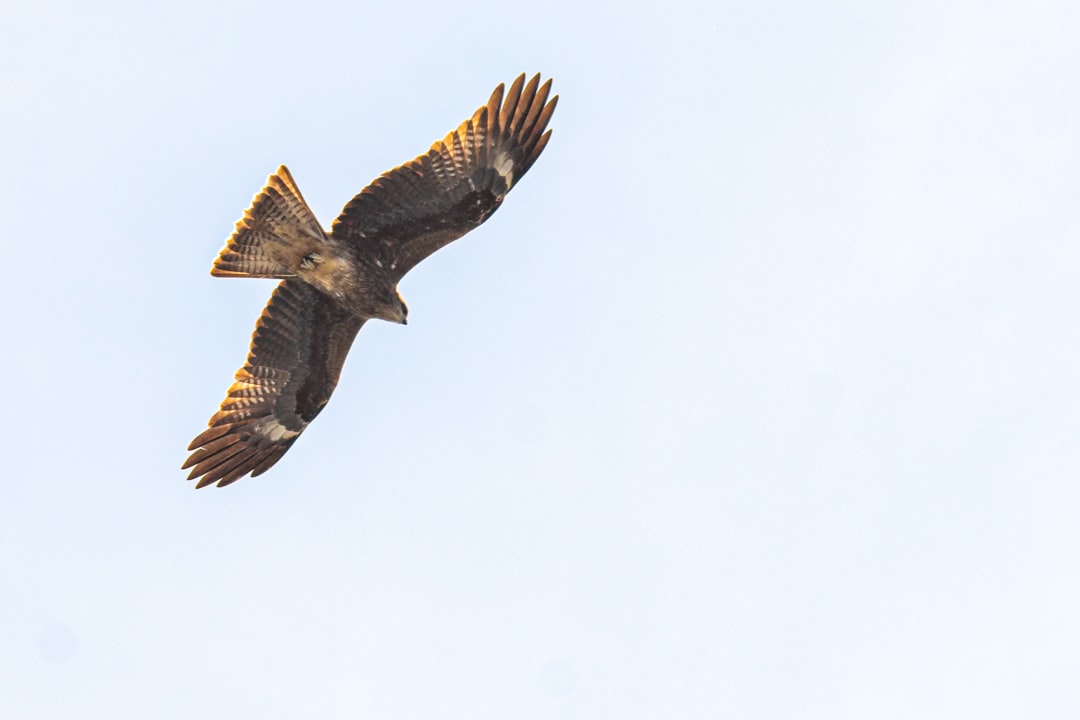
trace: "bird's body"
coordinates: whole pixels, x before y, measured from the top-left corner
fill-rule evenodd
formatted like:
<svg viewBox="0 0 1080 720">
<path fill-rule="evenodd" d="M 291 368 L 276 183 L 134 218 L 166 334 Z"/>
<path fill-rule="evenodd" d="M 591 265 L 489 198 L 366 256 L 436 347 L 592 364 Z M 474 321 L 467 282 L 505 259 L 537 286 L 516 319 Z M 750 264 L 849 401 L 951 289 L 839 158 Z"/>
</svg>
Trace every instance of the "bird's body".
<svg viewBox="0 0 1080 720">
<path fill-rule="evenodd" d="M 423 155 L 380 176 L 347 204 L 328 233 L 323 229 L 304 200 L 288 169 L 282 165 L 259 193 L 210 270 L 214 276 L 281 278 L 256 327 L 247 361 L 238 372 L 219 411 L 210 419 L 209 428 L 192 441 L 184 468 L 193 468 L 188 479 L 199 478 L 198 487 L 228 484 L 247 474 L 259 475 L 277 462 L 328 401 L 357 332 L 369 318 L 405 324 L 408 311 L 396 285 L 415 264 L 485 221 L 545 148 L 551 130 L 545 131 L 558 97 L 548 98 L 551 80 L 540 86 L 538 74 L 526 84 L 524 74 L 515 80 L 503 100 L 504 86 L 497 87 L 486 105 Z"/>
</svg>

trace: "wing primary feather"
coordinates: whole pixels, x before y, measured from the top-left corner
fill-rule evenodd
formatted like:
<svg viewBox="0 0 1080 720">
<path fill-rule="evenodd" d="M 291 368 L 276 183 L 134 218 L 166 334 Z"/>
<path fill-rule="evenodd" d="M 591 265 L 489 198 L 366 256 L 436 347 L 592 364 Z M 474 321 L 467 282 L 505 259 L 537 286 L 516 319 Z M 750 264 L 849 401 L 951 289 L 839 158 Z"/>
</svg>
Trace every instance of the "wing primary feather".
<svg viewBox="0 0 1080 720">
<path fill-rule="evenodd" d="M 197 485 L 198 488 L 213 484 L 217 482 L 225 477 L 235 470 L 247 467 L 247 463 L 258 453 L 258 449 L 245 446 L 242 446 L 242 451 L 232 456 L 226 461 L 207 471 L 199 481 Z M 244 469 L 241 475 L 246 473 L 248 469 Z"/>
<path fill-rule="evenodd" d="M 551 130 L 547 129 L 542 135 L 534 135 L 534 139 L 524 148 L 524 154 L 521 174 L 524 174 L 535 162 L 546 145 L 551 134 Z M 536 130 L 538 131 L 545 128 L 557 104 L 558 96 L 554 96 L 547 104 L 537 120 L 536 125 Z"/>
<path fill-rule="evenodd" d="M 258 476 L 270 469 L 284 454 L 289 446 L 281 446 L 272 450 L 255 465 L 251 471 L 251 476 L 254 477 Z"/>
<path fill-rule="evenodd" d="M 503 103 L 499 121 L 502 139 L 508 137 L 512 120 L 519 100 L 524 82 L 525 74 L 521 73 L 513 82 L 507 92 L 506 97 Z"/>
<path fill-rule="evenodd" d="M 522 125 L 520 135 L 524 140 L 527 148 L 529 142 L 535 137 L 534 133 L 538 128 L 537 121 L 545 107 L 546 100 L 550 92 L 551 84 L 551 79 L 549 79 L 539 89 L 534 98 L 527 116 Z M 542 124 L 539 129 L 543 129 Z"/>
<path fill-rule="evenodd" d="M 237 467 L 220 478 L 217 483 L 218 488 L 224 487 L 234 482 L 242 477 L 250 471 L 253 465 L 259 462 L 260 458 L 257 453 L 256 456 L 249 459 Z"/>
<path fill-rule="evenodd" d="M 250 448 L 238 438 L 236 442 L 215 452 L 204 454 L 197 462 L 189 475 L 188 479 L 193 479 L 196 477 L 210 473 L 215 470 L 235 456 Z"/>
<path fill-rule="evenodd" d="M 239 435 L 227 435 L 223 437 L 205 444 L 196 450 L 192 457 L 196 458 L 195 462 L 200 461 L 225 448 L 241 441 Z M 190 458 L 188 464 L 192 464 Z"/>
<path fill-rule="evenodd" d="M 214 449 L 210 450 L 204 447 L 197 448 L 188 458 L 180 468 L 185 469 L 194 465 L 200 464 L 222 449 L 239 441 L 239 439 L 233 436 L 228 436 L 224 439 L 228 442 L 215 441 L 216 445 Z"/>
<path fill-rule="evenodd" d="M 505 90 L 504 84 L 500 83 L 494 90 L 489 99 L 487 107 L 488 131 L 488 138 L 489 143 L 495 143 L 500 133 L 500 115 L 503 98 Z"/>
<path fill-rule="evenodd" d="M 228 426 L 213 426 L 204 431 L 193 439 L 186 450 L 191 451 L 228 433 L 231 428 Z"/>
<path fill-rule="evenodd" d="M 522 91 L 514 117 L 515 119 L 513 128 L 511 130 L 511 135 L 519 138 L 523 136 L 522 129 L 532 107 L 539 81 L 539 74 L 535 74 L 528 82 Z"/>
</svg>

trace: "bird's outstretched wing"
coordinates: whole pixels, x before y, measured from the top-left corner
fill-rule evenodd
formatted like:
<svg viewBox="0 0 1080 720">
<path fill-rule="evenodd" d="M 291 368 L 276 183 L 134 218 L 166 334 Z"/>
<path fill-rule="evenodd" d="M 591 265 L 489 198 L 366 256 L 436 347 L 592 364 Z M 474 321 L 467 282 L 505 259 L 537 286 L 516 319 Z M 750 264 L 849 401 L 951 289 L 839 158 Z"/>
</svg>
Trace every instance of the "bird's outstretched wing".
<svg viewBox="0 0 1080 720">
<path fill-rule="evenodd" d="M 426 153 L 380 176 L 349 202 L 334 223 L 331 234 L 338 240 L 348 240 L 387 264 L 399 278 L 427 256 L 481 224 L 497 209 L 505 196 L 535 162 L 550 138 L 550 130 L 545 131 L 559 97 L 549 98 L 551 79 L 541 85 L 537 74 L 526 85 L 524 73 L 514 81 L 507 92 L 500 83 L 483 107 Z"/>
<path fill-rule="evenodd" d="M 238 372 L 219 410 L 209 421 L 209 428 L 194 439 L 187 449 L 193 451 L 182 467 L 192 469 L 188 479 L 199 478 L 198 488 L 215 483 L 222 487 L 249 473 L 257 477 L 277 462 L 325 405 L 336 386 L 346 356 L 357 333 L 365 320 L 345 312 L 330 299 L 298 279 L 286 279 L 279 284 L 257 323 L 247 361 Z"/>
</svg>

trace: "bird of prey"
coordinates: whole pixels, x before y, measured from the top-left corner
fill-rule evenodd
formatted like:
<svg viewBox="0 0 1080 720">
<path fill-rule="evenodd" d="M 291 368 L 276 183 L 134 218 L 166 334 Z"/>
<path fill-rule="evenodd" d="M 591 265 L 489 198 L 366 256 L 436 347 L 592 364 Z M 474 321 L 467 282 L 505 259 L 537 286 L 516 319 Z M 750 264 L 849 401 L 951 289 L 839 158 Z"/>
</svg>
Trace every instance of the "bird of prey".
<svg viewBox="0 0 1080 720">
<path fill-rule="evenodd" d="M 255 326 L 248 357 L 209 426 L 190 443 L 183 469 L 192 468 L 188 479 L 200 478 L 196 487 L 227 485 L 248 474 L 261 475 L 277 462 L 324 407 L 335 388 L 348 351 L 365 321 L 375 318 L 405 325 L 408 310 L 396 287 L 401 278 L 424 258 L 483 223 L 535 162 L 551 136 L 547 126 L 559 97 L 550 95 L 551 82 L 520 75 L 505 92 L 501 83 L 473 116 L 419 157 L 381 175 L 350 201 L 326 233 L 305 201 L 288 169 L 282 165 L 257 195 L 213 264 L 210 274 L 220 277 L 248 277 L 281 279 Z"/>
</svg>

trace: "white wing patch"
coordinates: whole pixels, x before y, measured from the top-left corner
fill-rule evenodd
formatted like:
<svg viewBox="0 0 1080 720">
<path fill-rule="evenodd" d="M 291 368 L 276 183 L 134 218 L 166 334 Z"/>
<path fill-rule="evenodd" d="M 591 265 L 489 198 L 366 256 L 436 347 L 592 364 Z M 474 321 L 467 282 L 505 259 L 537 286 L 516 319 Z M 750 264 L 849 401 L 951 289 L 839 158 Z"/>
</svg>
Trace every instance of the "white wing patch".
<svg viewBox="0 0 1080 720">
<path fill-rule="evenodd" d="M 504 180 L 509 189 L 513 184 L 513 161 L 505 151 L 501 151 L 497 155 L 493 164 L 493 167 L 496 171 Z"/>
<path fill-rule="evenodd" d="M 292 431 L 283 426 L 276 418 L 271 418 L 257 424 L 254 428 L 254 432 L 260 436 L 273 442 L 277 442 L 283 439 L 287 440 L 295 437 L 301 434 L 297 431 Z"/>
</svg>

